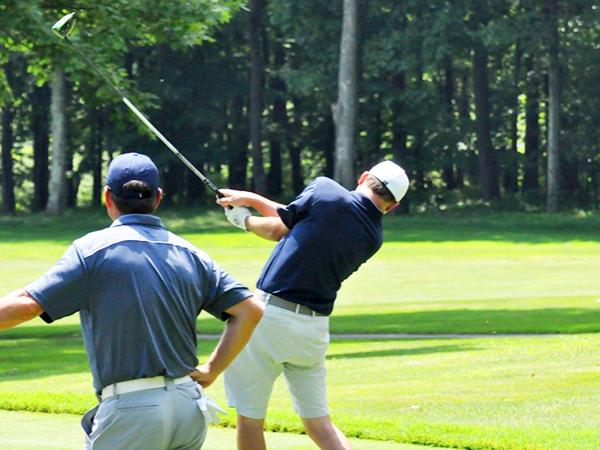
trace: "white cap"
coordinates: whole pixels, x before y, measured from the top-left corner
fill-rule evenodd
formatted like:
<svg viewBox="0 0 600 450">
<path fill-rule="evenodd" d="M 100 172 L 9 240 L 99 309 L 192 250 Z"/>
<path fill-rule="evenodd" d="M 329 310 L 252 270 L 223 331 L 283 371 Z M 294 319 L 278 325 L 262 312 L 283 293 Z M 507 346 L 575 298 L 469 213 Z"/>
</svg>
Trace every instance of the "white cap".
<svg viewBox="0 0 600 450">
<path fill-rule="evenodd" d="M 403 198 L 407 191 L 409 186 L 409 180 L 404 170 L 398 165 L 391 161 L 384 161 L 372 167 L 368 172 L 383 183 L 392 194 L 396 201 L 399 202 Z"/>
</svg>

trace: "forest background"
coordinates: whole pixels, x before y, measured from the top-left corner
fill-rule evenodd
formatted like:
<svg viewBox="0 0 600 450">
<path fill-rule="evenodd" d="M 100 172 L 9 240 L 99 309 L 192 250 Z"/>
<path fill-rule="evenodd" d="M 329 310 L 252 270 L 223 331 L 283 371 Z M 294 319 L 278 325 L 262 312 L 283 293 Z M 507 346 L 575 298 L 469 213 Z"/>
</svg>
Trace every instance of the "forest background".
<svg viewBox="0 0 600 450">
<path fill-rule="evenodd" d="M 413 184 L 400 213 L 483 204 L 510 210 L 598 209 L 599 113 L 596 103 L 600 89 L 600 7 L 593 0 L 277 0 L 251 0 L 247 5 L 238 0 L 144 1 L 140 0 L 10 1 L 0 3 L 1 211 L 10 215 L 20 211 L 47 211 L 54 214 L 79 206 L 99 205 L 108 161 L 123 151 L 150 153 L 161 169 L 167 204 L 185 206 L 213 202 L 201 183 L 152 136 L 78 55 L 49 31 L 52 24 L 66 12 L 77 11 L 80 19 L 71 39 L 84 49 L 192 162 L 220 186 L 250 189 L 278 198 L 290 199 L 317 175 L 327 175 L 351 187 L 358 173 L 382 159 L 394 159 L 405 167 Z"/>
</svg>

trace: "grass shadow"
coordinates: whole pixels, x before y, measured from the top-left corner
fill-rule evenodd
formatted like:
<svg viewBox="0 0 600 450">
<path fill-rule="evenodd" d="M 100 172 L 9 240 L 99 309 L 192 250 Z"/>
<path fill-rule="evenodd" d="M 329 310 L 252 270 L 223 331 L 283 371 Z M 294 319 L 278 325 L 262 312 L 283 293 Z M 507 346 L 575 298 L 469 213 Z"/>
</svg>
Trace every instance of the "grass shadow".
<svg viewBox="0 0 600 450">
<path fill-rule="evenodd" d="M 494 310 L 490 309 L 480 310 L 464 309 L 408 312 L 377 314 L 340 315 L 332 314 L 330 330 L 335 333 L 394 333 L 427 334 L 512 334 L 529 333 L 533 334 L 564 333 L 575 334 L 600 332 L 600 309 L 574 308 L 548 308 L 546 309 L 502 309 Z"/>
<path fill-rule="evenodd" d="M 600 332 L 600 308 L 548 308 L 544 309 L 458 309 L 374 314 L 370 313 L 358 314 L 342 314 L 334 313 L 331 317 L 330 333 L 351 333 L 380 334 L 390 333 L 413 334 L 526 334 L 552 334 L 556 333 L 573 334 L 595 333 Z M 7 339 L 32 339 L 81 337 L 81 332 L 79 324 L 62 325 L 58 322 L 51 325 L 44 324 L 24 326 L 0 332 L 0 343 Z M 207 316 L 202 316 L 197 322 L 197 332 L 204 334 L 220 334 L 225 324 Z"/>
<path fill-rule="evenodd" d="M 52 375 L 82 373 L 90 372 L 88 362 L 81 337 L 70 337 L 52 336 L 54 337 L 0 340 L 0 380 L 4 381 L 17 380 L 34 380 Z"/>
<path fill-rule="evenodd" d="M 73 337 L 79 337 L 82 335 L 79 323 L 62 324 L 58 321 L 50 325 L 41 323 L 38 325 L 29 324 L 25 326 L 20 326 L 12 329 L 0 331 L 0 341 L 8 339 L 41 338 L 50 337 L 60 337 L 64 338 Z M 224 323 L 210 316 L 202 314 L 197 321 L 197 332 L 200 334 L 221 334 L 224 328 Z"/>
<path fill-rule="evenodd" d="M 600 242 L 600 222 L 597 217 L 582 218 L 566 215 L 555 217 L 547 214 L 519 213 L 513 214 L 489 212 L 481 215 L 442 215 L 401 217 L 397 216 L 386 219 L 384 223 L 384 241 L 389 242 L 456 242 L 479 241 L 506 242 L 537 244 L 557 242 L 582 241 Z"/>
<path fill-rule="evenodd" d="M 401 347 L 407 343 L 403 342 L 398 342 L 397 347 L 389 349 L 381 350 L 365 351 L 341 353 L 336 353 L 328 354 L 326 359 L 330 360 L 347 359 L 377 358 L 380 357 L 402 357 L 418 355 L 423 355 L 439 353 L 459 352 L 468 351 L 473 351 L 478 350 L 474 347 L 469 345 L 460 344 L 452 345 L 442 345 L 426 346 L 415 348 L 403 348 Z"/>
</svg>

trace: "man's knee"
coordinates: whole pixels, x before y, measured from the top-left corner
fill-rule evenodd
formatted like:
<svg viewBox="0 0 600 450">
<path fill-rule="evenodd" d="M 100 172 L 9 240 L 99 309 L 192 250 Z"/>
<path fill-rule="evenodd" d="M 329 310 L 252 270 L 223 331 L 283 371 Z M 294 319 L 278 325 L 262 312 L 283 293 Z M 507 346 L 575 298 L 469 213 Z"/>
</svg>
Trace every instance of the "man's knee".
<svg viewBox="0 0 600 450">
<path fill-rule="evenodd" d="M 257 419 L 244 416 L 238 414 L 237 426 L 240 431 L 244 430 L 251 431 L 262 431 L 264 426 L 264 419 Z"/>
<path fill-rule="evenodd" d="M 320 436 L 326 436 L 330 434 L 335 435 L 335 429 L 330 417 L 331 416 L 323 416 L 325 417 L 313 418 L 302 418 L 306 432 L 311 436 L 313 435 Z"/>
<path fill-rule="evenodd" d="M 238 450 L 266 450 L 266 444 L 263 431 L 264 419 L 255 419 L 244 416 L 238 415 L 237 428 L 237 434 Z"/>
<path fill-rule="evenodd" d="M 323 416 L 325 417 L 306 419 L 308 418 L 302 418 L 306 432 L 309 436 L 321 449 L 334 450 L 351 450 L 352 448 L 351 444 L 341 431 L 332 423 L 330 416 Z"/>
</svg>

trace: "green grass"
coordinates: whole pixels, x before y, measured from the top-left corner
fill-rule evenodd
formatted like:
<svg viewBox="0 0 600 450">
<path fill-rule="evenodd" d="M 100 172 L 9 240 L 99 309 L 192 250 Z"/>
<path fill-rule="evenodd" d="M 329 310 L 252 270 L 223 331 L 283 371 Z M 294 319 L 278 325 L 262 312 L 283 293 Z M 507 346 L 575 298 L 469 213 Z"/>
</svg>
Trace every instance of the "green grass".
<svg viewBox="0 0 600 450">
<path fill-rule="evenodd" d="M 567 215 L 548 216 L 506 213 L 385 218 L 386 242 L 380 252 L 343 285 L 332 320 L 332 332 L 464 334 L 558 333 L 562 335 L 471 339 L 333 341 L 328 358 L 330 404 L 335 421 L 352 436 L 379 440 L 474 449 L 600 449 L 599 372 L 598 356 L 600 323 L 600 278 L 595 274 L 600 266 L 600 217 Z M 95 402 L 76 317 L 72 317 L 47 327 L 38 320 L 0 334 L 0 409 L 79 414 Z M 22 286 L 44 272 L 59 257 L 72 239 L 109 223 L 99 214 L 75 213 L 58 220 L 39 216 L 0 220 L 0 284 L 5 292 Z M 165 223 L 210 254 L 240 280 L 252 287 L 273 244 L 226 227 L 219 215 L 166 212 Z M 282 381 L 275 389 L 268 420 L 269 430 L 298 432 L 300 428 Z M 219 332 L 222 324 L 209 317 L 199 319 L 199 332 Z M 215 343 L 201 341 L 200 356 L 205 357 Z M 221 383 L 211 389 L 212 396 L 223 402 Z"/>
<path fill-rule="evenodd" d="M 22 412 L 14 412 L 0 411 L 0 421 L 3 425 L 3 431 L 0 437 L 0 445 L 3 450 L 21 450 L 80 449 L 82 445 L 83 437 L 79 423 L 81 418 L 74 415 L 53 415 Z M 266 432 L 266 439 L 268 447 L 280 450 L 310 450 L 315 448 L 307 436 L 283 433 Z M 235 450 L 235 430 L 231 428 L 221 428 L 211 427 L 202 450 Z M 356 450 L 436 450 L 429 447 L 425 448 L 411 445 L 400 445 L 396 443 L 355 439 L 351 441 Z M 44 443 L 40 445 L 39 436 L 44 436 Z"/>
<path fill-rule="evenodd" d="M 597 407 L 600 400 L 597 378 L 600 367 L 597 358 L 599 336 L 591 335 L 465 339 L 345 341 L 332 343 L 327 361 L 330 405 L 334 419 L 345 432 L 354 437 L 428 445 L 477 449 L 575 449 L 588 450 L 600 441 L 600 412 Z M 0 409 L 80 414 L 95 403 L 81 338 L 0 339 Z M 300 422 L 293 413 L 284 383 L 280 379 L 274 391 L 267 423 L 269 430 L 301 432 Z M 212 397 L 224 404 L 223 385 L 219 382 L 209 390 Z M 215 342 L 202 342 L 200 358 L 206 357 Z M 233 414 L 230 410 L 226 423 L 233 424 Z"/>
<path fill-rule="evenodd" d="M 555 216 L 516 214 L 481 215 L 483 216 L 413 217 L 391 217 L 385 219 L 386 241 L 382 249 L 343 285 L 332 319 L 332 332 L 344 333 L 586 333 L 600 331 L 600 277 L 596 276 L 596 268 L 600 266 L 600 219 L 596 217 Z M 43 273 L 59 258 L 71 240 L 88 231 L 107 225 L 109 220 L 97 212 L 93 214 L 80 213 L 61 219 L 50 219 L 42 216 L 0 220 L 0 268 L 3 290 L 7 291 L 21 287 Z M 252 288 L 273 245 L 269 242 L 228 228 L 215 212 L 203 215 L 166 213 L 164 222 L 206 251 L 238 279 Z M 222 326 L 214 320 L 200 318 L 200 332 L 219 332 Z M 78 332 L 75 320 L 58 323 L 56 330 L 68 333 Z"/>
</svg>

